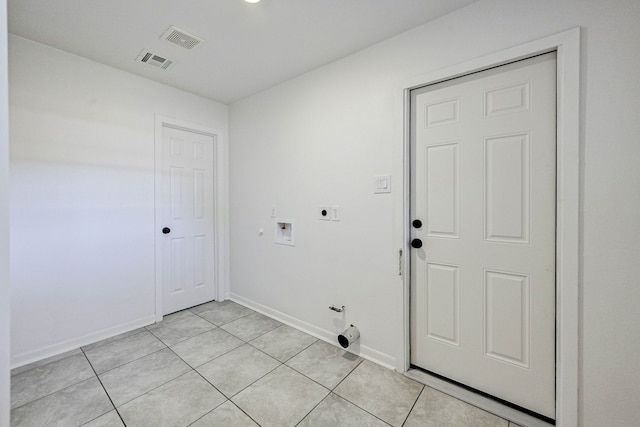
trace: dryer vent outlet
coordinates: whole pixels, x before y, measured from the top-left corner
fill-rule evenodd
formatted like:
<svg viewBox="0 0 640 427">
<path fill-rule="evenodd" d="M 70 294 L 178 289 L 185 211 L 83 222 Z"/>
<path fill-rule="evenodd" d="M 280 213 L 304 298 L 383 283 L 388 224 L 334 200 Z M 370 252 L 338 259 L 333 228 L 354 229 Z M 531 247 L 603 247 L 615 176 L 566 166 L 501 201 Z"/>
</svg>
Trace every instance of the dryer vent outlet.
<svg viewBox="0 0 640 427">
<path fill-rule="evenodd" d="M 352 344 L 359 339 L 360 335 L 358 328 L 352 325 L 341 333 L 338 337 L 338 341 L 341 346 L 346 349 Z"/>
</svg>

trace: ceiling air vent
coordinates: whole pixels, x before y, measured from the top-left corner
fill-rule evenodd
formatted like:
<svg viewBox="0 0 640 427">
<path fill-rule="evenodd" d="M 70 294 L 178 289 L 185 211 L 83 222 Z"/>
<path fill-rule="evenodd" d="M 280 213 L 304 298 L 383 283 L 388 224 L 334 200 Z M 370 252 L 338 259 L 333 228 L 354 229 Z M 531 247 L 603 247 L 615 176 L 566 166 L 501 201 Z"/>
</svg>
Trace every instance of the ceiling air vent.
<svg viewBox="0 0 640 427">
<path fill-rule="evenodd" d="M 190 50 L 194 48 L 205 41 L 205 40 L 193 35 L 186 32 L 174 26 L 170 26 L 164 34 L 160 38 L 164 40 L 186 49 Z"/>
<path fill-rule="evenodd" d="M 151 66 L 165 70 L 170 70 L 173 66 L 175 64 L 174 61 L 168 59 L 162 56 L 153 53 L 145 49 L 141 51 L 137 58 L 137 62 L 141 62 Z"/>
</svg>

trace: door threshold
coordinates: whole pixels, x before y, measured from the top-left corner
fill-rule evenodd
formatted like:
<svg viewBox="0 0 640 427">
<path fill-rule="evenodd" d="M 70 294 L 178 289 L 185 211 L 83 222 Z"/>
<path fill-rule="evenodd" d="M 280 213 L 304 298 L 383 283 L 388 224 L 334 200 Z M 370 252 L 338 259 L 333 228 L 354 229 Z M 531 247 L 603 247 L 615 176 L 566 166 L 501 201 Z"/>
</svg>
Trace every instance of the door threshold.
<svg viewBox="0 0 640 427">
<path fill-rule="evenodd" d="M 488 412 L 523 427 L 551 427 L 555 425 L 546 421 L 533 416 L 495 400 L 472 391 L 464 387 L 443 379 L 417 368 L 411 367 L 404 375 L 409 378 Z"/>
</svg>

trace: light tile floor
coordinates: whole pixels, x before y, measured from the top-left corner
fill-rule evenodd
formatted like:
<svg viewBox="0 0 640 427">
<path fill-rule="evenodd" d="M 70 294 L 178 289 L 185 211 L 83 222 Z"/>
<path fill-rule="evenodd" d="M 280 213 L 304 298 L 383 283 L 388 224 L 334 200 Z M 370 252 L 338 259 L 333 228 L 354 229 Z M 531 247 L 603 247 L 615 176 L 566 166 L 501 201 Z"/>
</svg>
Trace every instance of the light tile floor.
<svg viewBox="0 0 640 427">
<path fill-rule="evenodd" d="M 255 426 L 327 426 L 431 426 L 518 427 L 509 422 L 370 362 L 233 302 L 208 303 L 167 316 L 159 323 L 110 338 L 12 371 L 11 426 L 130 426 L 158 427 L 171 426 Z"/>
</svg>

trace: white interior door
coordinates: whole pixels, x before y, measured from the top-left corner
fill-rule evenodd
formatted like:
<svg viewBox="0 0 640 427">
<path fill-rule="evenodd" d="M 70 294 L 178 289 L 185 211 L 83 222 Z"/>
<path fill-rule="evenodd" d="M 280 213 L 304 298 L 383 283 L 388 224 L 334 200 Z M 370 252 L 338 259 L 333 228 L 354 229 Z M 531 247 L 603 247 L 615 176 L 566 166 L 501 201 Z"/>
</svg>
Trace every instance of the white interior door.
<svg viewBox="0 0 640 427">
<path fill-rule="evenodd" d="M 412 238 L 422 242 L 422 247 L 411 251 L 411 362 L 415 365 L 551 418 L 555 417 L 555 206 L 556 65 L 555 52 L 537 57 L 412 91 L 411 99 L 412 165 L 411 210 L 412 220 L 420 220 L 422 224 L 412 224 Z"/>
<path fill-rule="evenodd" d="M 212 300 L 215 296 L 214 215 L 214 136 L 163 126 L 162 131 L 162 215 L 161 233 L 162 237 L 161 254 L 163 285 L 163 314 L 167 314 Z"/>
</svg>

